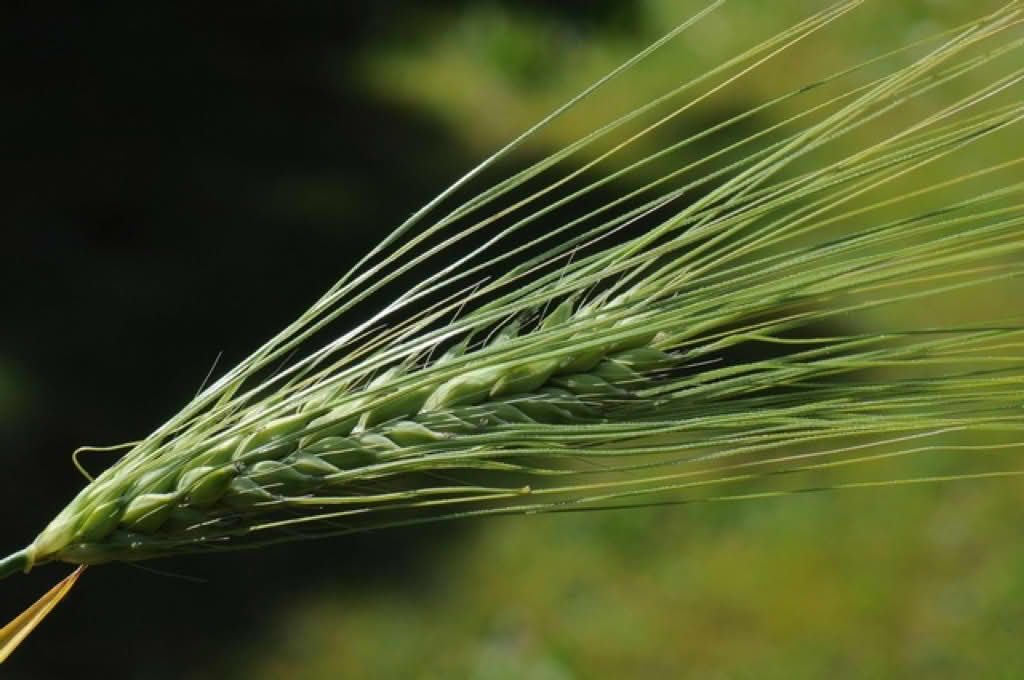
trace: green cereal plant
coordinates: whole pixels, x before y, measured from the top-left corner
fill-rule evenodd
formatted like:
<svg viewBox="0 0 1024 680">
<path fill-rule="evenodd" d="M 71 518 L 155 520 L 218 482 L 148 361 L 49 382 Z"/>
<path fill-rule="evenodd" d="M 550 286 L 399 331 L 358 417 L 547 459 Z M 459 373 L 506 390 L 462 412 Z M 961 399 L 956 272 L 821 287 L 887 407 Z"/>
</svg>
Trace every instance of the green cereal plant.
<svg viewBox="0 0 1024 680">
<path fill-rule="evenodd" d="M 259 547 L 270 543 L 467 517 L 775 495 L 810 487 L 824 470 L 856 471 L 899 456 L 1021 448 L 1024 329 L 1017 314 L 941 326 L 890 326 L 882 332 L 836 332 L 843 319 L 943 300 L 972 288 L 1011 283 L 1024 276 L 1024 182 L 1013 178 L 1024 158 L 1014 140 L 1022 131 L 1020 2 L 1011 2 L 986 17 L 790 91 L 602 176 L 589 171 L 785 50 L 861 4 L 846 0 L 815 14 L 703 74 L 599 127 L 546 158 L 474 194 L 473 182 L 531 137 L 716 9 L 717 2 L 644 50 L 500 150 L 403 223 L 287 328 L 198 394 L 193 401 L 89 483 L 27 547 L 0 561 L 0 577 L 55 561 L 83 565 Z M 796 102 L 800 112 L 699 158 L 692 151 L 713 133 L 737 126 L 763 110 Z M 905 184 L 928 166 L 962 157 L 993 140 L 1002 140 L 1002 157 L 939 182 Z M 939 88 L 995 66 L 1004 70 L 942 108 L 909 118 L 904 114 Z M 81 568 L 3 632 L 5 656 L 71 587 Z M 645 177 L 640 186 L 538 232 L 534 225 L 633 175 Z M 852 135 L 871 132 L 875 141 L 823 163 L 816 157 Z M 940 477 L 865 479 L 854 476 L 830 487 L 937 481 Z M 395 299 L 379 302 L 387 285 L 415 280 Z M 1020 470 L 986 469 L 949 477 L 1011 476 Z M 925 213 L 900 209 L 920 198 L 939 202 Z M 740 347 L 758 349 L 749 360 L 723 359 Z M 895 55 L 904 65 L 879 71 Z M 355 313 L 378 303 L 368 318 Z"/>
</svg>

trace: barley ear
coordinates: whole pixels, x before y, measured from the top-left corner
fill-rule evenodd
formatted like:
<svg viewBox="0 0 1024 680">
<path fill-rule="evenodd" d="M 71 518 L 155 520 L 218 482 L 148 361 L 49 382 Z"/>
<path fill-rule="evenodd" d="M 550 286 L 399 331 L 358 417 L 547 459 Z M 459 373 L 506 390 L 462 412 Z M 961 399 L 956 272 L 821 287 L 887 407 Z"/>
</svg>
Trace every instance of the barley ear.
<svg viewBox="0 0 1024 680">
<path fill-rule="evenodd" d="M 1024 81 L 1024 67 L 977 87 L 921 119 L 902 120 L 901 104 L 922 102 L 933 87 L 1024 47 L 1024 40 L 998 37 L 1021 21 L 1020 2 L 933 39 L 930 50 L 884 76 L 875 74 L 876 58 L 780 95 L 764 107 L 791 100 L 803 110 L 705 157 L 696 145 L 705 133 L 686 136 L 601 179 L 573 188 L 594 164 L 657 128 L 858 5 L 861 0 L 842 0 L 713 69 L 619 116 L 544 159 L 469 198 L 469 182 L 528 137 L 691 24 L 684 23 L 509 144 L 404 222 L 297 320 L 204 390 L 80 491 L 28 547 L 0 561 L 0 578 L 55 560 L 83 565 L 252 548 L 277 543 L 474 517 L 771 497 L 806 491 L 1020 475 L 1020 469 L 877 480 L 869 465 L 909 456 L 1021 449 L 1020 385 L 1024 382 L 1024 317 L 998 311 L 971 321 L 887 321 L 884 328 L 840 324 L 850 317 L 943 304 L 944 297 L 1024 278 L 1024 183 L 1013 176 L 995 189 L 970 190 L 969 181 L 1024 164 L 1018 145 L 1006 144 L 1014 156 L 904 192 L 901 183 L 914 172 L 1024 123 L 1024 99 L 990 104 L 995 95 Z M 81 566 L 2 631 L 0 661 L 63 599 L 82 571 Z M 604 200 L 607 179 L 673 162 L 663 175 Z M 530 231 L 553 211 L 583 197 L 605 203 L 551 229 Z M 435 268 L 368 318 L 354 317 L 397 281 Z M 818 166 L 814 156 L 857 132 L 869 140 Z M 555 167 L 592 143 L 613 148 L 578 169 Z M 821 485 L 818 473 L 863 468 L 867 477 Z M 831 82 L 842 90 L 806 107 L 799 98 Z M 719 124 L 736 126 L 763 108 L 758 105 Z M 544 189 L 519 197 L 550 173 L 563 172 Z M 979 56 L 968 48 L 995 39 L 1007 40 Z M 666 156 L 683 149 L 698 161 Z M 448 198 L 464 201 L 448 213 Z"/>
</svg>

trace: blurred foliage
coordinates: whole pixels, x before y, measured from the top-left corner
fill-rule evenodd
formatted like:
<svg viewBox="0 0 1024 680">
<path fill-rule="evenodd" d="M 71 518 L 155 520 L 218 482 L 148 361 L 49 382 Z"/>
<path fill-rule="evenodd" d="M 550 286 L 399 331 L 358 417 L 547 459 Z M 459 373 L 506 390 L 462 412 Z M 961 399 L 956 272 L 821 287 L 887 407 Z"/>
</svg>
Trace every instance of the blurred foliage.
<svg viewBox="0 0 1024 680">
<path fill-rule="evenodd" d="M 111 444 L 145 435 L 196 390 L 219 354 L 219 367 L 230 366 L 298 313 L 388 230 L 480 159 L 699 7 L 700 2 L 468 2 L 250 3 L 236 7 L 113 2 L 93 11 L 24 4 L 6 28 L 18 63 L 9 91 L 11 183 L 8 188 L 6 319 L 0 338 L 0 444 L 7 549 L 26 544 L 82 484 L 67 457 L 79 444 Z M 76 673 L 129 678 L 617 678 L 1016 677 L 1024 672 L 1017 625 L 1024 615 L 1024 550 L 1014 534 L 1022 519 L 1019 482 L 967 482 L 940 486 L 838 492 L 785 499 L 475 522 L 152 566 L 206 581 L 199 584 L 120 566 L 91 569 L 73 596 L 5 666 L 5 678 L 64 678 Z M 985 9 L 968 3 L 919 0 L 869 4 L 832 29 L 803 43 L 626 154 L 619 163 L 803 82 L 970 18 Z M 520 159 L 541 157 L 622 111 L 705 69 L 821 6 L 820 2 L 769 3 L 737 0 L 646 65 L 528 144 Z M 1022 291 L 1009 287 L 912 311 L 939 324 L 1012 307 Z M 3 611 L 10 617 L 58 580 L 53 566 L 2 584 Z M 973 158 L 981 165 L 1000 149 L 981 145 Z"/>
</svg>

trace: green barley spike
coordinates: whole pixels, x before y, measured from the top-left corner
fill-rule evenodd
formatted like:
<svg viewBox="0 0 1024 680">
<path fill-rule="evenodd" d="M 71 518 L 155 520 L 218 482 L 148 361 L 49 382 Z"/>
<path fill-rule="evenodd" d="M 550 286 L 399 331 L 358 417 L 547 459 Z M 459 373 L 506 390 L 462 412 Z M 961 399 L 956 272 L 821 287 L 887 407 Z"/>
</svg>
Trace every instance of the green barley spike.
<svg viewBox="0 0 1024 680">
<path fill-rule="evenodd" d="M 304 538 L 468 516 L 545 512 L 662 498 L 729 498 L 728 484 L 841 468 L 942 448 L 951 434 L 987 432 L 1021 447 L 1024 329 L 1018 317 L 940 328 L 891 328 L 885 333 L 817 335 L 812 326 L 1024 277 L 1024 182 L 1011 180 L 924 213 L 892 217 L 905 199 L 937 196 L 1024 163 L 1017 140 L 1024 115 L 1019 2 L 913 47 L 919 58 L 880 76 L 875 59 L 767 102 L 766 108 L 836 85 L 839 91 L 772 127 L 699 159 L 687 154 L 702 135 L 690 137 L 630 165 L 625 172 L 673 161 L 678 168 L 536 237 L 522 250 L 515 239 L 526 226 L 606 185 L 601 178 L 571 192 L 526 191 L 532 178 L 562 170 L 561 161 L 612 143 L 599 161 L 686 112 L 694 100 L 738 78 L 861 4 L 848 0 L 829 7 L 697 78 L 607 123 L 557 153 L 459 203 L 455 201 L 482 171 L 685 29 L 699 30 L 699 21 L 715 4 L 644 51 L 473 170 L 408 220 L 291 325 L 212 385 L 92 482 L 25 548 L 0 561 L 0 578 L 55 560 L 82 565 L 254 547 L 300 535 Z M 884 191 L 920 169 L 992 139 L 1004 139 L 1007 156 L 989 167 L 892 195 Z M 924 118 L 907 121 L 900 107 L 925 100 L 932 89 L 998 62 L 1006 73 Z M 436 268 L 370 320 L 346 329 L 343 316 L 415 263 Z M 807 164 L 819 151 L 891 115 L 875 142 L 836 161 Z M 0 658 L 5 657 L 69 586 L 56 589 L 0 635 Z M 493 237 L 467 254 L 452 255 L 454 245 L 478 230 Z M 517 201 L 512 225 L 492 220 L 500 198 Z M 740 363 L 724 359 L 735 349 L 755 345 L 773 350 Z M 328 326 L 340 329 L 334 341 L 311 348 L 311 336 Z M 299 356 L 267 379 L 268 369 L 291 355 Z M 749 111 L 721 124 L 741 123 Z"/>
</svg>

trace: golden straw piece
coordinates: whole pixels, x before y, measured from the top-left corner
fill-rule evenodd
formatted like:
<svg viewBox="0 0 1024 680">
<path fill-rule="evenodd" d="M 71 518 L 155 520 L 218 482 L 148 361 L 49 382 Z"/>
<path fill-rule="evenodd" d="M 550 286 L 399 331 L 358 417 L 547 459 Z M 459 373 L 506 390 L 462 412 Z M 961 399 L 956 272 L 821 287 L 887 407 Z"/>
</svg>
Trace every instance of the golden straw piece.
<svg viewBox="0 0 1024 680">
<path fill-rule="evenodd" d="M 85 565 L 81 565 L 16 618 L 0 630 L 0 663 L 2 663 L 67 594 L 85 569 Z"/>
</svg>

